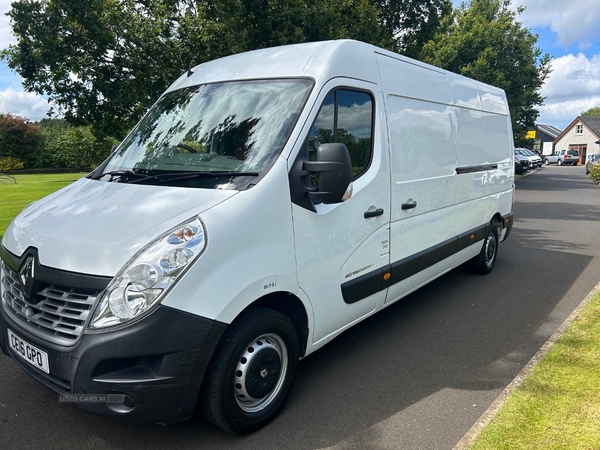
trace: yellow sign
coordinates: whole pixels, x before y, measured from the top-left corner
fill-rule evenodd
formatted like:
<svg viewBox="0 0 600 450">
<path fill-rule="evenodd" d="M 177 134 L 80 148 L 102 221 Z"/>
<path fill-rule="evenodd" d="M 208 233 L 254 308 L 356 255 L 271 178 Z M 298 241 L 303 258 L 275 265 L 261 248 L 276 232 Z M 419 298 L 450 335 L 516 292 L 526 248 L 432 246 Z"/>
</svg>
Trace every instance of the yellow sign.
<svg viewBox="0 0 600 450">
<path fill-rule="evenodd" d="M 527 139 L 535 139 L 536 137 L 536 131 L 534 130 L 530 131 L 528 131 L 525 137 Z"/>
</svg>

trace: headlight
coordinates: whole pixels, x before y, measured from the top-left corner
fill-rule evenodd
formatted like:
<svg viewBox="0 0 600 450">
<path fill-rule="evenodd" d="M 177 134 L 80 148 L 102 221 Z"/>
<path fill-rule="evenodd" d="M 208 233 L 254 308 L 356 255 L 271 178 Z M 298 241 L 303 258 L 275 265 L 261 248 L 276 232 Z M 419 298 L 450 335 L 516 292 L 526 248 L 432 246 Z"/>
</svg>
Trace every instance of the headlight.
<svg viewBox="0 0 600 450">
<path fill-rule="evenodd" d="M 141 316 L 155 306 L 178 278 L 202 252 L 205 246 L 205 232 L 201 221 L 195 217 L 164 234 L 145 247 L 130 259 L 109 284 L 103 292 L 95 310 L 89 325 L 89 329 L 99 329 L 119 325 Z"/>
</svg>

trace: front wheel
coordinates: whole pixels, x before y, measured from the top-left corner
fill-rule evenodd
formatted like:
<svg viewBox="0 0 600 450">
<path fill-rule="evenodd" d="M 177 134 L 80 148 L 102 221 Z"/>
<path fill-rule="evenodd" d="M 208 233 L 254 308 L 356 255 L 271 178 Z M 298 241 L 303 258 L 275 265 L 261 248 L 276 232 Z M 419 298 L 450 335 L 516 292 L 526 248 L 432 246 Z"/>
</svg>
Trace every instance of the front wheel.
<svg viewBox="0 0 600 450">
<path fill-rule="evenodd" d="M 220 428 L 228 432 L 241 433 L 251 433 L 271 421 L 283 406 L 291 390 L 297 370 L 299 358 L 299 346 L 296 331 L 290 320 L 284 315 L 272 309 L 261 307 L 254 307 L 243 313 L 231 324 L 218 347 L 208 370 L 201 398 L 204 415 L 207 419 Z"/>
<path fill-rule="evenodd" d="M 474 272 L 480 274 L 487 274 L 491 272 L 494 266 L 497 257 L 498 247 L 498 234 L 497 229 L 494 223 L 492 223 L 485 239 L 481 250 L 479 254 L 471 260 L 471 267 Z"/>
<path fill-rule="evenodd" d="M 546 158 L 544 161 L 545 165 L 549 165 L 550 164 L 548 159 Z"/>
</svg>

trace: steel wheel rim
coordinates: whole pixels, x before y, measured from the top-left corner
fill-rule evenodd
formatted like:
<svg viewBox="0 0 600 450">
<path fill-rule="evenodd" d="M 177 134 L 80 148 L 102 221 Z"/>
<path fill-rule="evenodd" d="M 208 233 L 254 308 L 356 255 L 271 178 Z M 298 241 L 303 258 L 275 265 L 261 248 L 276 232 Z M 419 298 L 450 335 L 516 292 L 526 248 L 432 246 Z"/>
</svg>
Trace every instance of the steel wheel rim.
<svg viewBox="0 0 600 450">
<path fill-rule="evenodd" d="M 494 235 L 490 234 L 486 240 L 485 249 L 485 262 L 488 267 L 491 266 L 494 260 L 496 252 L 496 240 Z"/>
<path fill-rule="evenodd" d="M 238 407 L 249 414 L 262 410 L 272 403 L 282 389 L 287 372 L 288 360 L 287 346 L 282 338 L 276 334 L 268 333 L 260 336 L 253 340 L 245 349 L 238 360 L 234 375 L 234 394 Z M 267 391 L 264 396 L 256 395 L 262 387 Z"/>
</svg>

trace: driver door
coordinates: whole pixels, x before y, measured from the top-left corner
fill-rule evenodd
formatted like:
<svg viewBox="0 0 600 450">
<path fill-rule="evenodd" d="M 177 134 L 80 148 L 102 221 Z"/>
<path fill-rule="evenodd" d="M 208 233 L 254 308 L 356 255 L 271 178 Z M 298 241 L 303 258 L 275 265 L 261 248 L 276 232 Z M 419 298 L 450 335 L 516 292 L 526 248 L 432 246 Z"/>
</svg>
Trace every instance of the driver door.
<svg viewBox="0 0 600 450">
<path fill-rule="evenodd" d="M 317 344 L 368 315 L 384 302 L 387 290 L 382 279 L 382 269 L 389 265 L 390 177 L 385 136 L 376 111 L 383 106 L 374 85 L 349 79 L 345 85 L 338 79 L 335 86 L 332 82 L 322 90 L 318 112 L 309 119 L 299 157 L 308 154 L 308 159 L 312 159 L 319 144 L 331 142 L 344 143 L 348 148 L 353 168 L 353 195 L 344 202 L 333 204 L 317 204 L 312 208 L 293 203 L 293 217 L 297 263 L 297 276 L 300 287 L 310 299 L 314 313 L 313 344 Z"/>
</svg>

